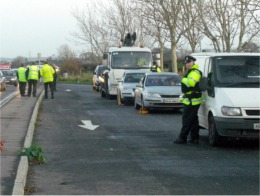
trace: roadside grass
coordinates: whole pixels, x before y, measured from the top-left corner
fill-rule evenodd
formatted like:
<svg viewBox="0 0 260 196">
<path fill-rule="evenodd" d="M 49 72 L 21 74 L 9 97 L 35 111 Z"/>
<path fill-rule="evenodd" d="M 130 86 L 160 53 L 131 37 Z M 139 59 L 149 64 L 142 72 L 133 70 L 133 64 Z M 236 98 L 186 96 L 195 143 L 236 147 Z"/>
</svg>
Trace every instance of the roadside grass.
<svg viewBox="0 0 260 196">
<path fill-rule="evenodd" d="M 61 75 L 59 75 L 58 74 L 57 83 L 72 84 L 92 84 L 92 80 L 93 74 L 92 72 L 87 72 L 76 76 L 77 75 L 68 75 L 66 78 Z"/>
</svg>

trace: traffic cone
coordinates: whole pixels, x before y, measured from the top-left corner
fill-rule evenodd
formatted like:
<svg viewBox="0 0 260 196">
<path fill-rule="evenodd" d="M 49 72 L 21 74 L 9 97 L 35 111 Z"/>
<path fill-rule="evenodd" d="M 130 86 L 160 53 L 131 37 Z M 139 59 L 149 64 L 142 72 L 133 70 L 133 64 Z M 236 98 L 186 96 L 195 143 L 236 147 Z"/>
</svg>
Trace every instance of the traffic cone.
<svg viewBox="0 0 260 196">
<path fill-rule="evenodd" d="M 140 114 L 148 114 L 149 112 L 147 108 L 142 108 L 144 109 L 140 108 L 139 113 Z"/>
</svg>

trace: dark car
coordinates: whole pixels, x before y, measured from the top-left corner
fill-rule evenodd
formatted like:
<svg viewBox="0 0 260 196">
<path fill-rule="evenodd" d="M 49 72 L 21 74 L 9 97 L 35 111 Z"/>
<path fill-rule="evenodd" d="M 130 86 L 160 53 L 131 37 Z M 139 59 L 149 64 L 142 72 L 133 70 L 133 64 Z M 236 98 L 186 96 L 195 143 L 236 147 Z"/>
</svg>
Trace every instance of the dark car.
<svg viewBox="0 0 260 196">
<path fill-rule="evenodd" d="M 93 73 L 93 77 L 92 82 L 93 86 L 93 90 L 99 91 L 100 84 L 99 81 L 99 77 L 103 71 L 108 69 L 107 66 L 99 65 L 98 64 L 94 72 Z"/>
<path fill-rule="evenodd" d="M 6 84 L 17 86 L 18 86 L 18 81 L 16 71 L 12 70 L 2 70 L 2 72 L 6 80 Z"/>
<path fill-rule="evenodd" d="M 0 91 L 5 91 L 6 89 L 6 79 L 3 74 L 1 70 L 0 71 Z"/>
</svg>

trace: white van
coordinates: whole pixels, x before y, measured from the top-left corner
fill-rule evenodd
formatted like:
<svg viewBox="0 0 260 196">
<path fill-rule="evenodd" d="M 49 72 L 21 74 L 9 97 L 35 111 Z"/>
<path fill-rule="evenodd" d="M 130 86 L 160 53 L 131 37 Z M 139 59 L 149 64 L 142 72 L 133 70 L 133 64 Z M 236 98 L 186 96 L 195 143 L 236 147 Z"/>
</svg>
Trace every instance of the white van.
<svg viewBox="0 0 260 196">
<path fill-rule="evenodd" d="M 260 67 L 260 53 L 194 53 L 190 55 L 197 59 L 196 62 L 199 66 L 199 68 L 202 72 L 204 77 L 206 77 L 207 89 L 203 93 L 205 99 L 205 103 L 201 105 L 198 113 L 199 119 L 199 123 L 202 128 L 208 129 L 209 135 L 209 142 L 211 146 L 218 145 L 221 138 L 227 137 L 238 138 L 259 139 L 260 129 Z"/>
</svg>

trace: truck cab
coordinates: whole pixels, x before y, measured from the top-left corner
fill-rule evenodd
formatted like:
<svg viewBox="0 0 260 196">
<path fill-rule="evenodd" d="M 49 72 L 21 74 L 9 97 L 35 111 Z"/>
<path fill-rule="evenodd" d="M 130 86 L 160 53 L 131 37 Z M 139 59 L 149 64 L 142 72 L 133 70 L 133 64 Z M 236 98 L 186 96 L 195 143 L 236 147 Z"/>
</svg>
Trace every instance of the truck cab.
<svg viewBox="0 0 260 196">
<path fill-rule="evenodd" d="M 102 80 L 100 92 L 102 97 L 105 97 L 110 98 L 117 95 L 117 92 L 118 80 L 120 80 L 126 70 L 149 70 L 152 64 L 152 54 L 150 49 L 149 48 L 141 47 L 124 47 L 120 46 L 118 47 L 113 47 L 109 48 L 109 51 L 104 56 L 103 65 L 107 66 L 107 67 L 109 71 L 105 73 L 104 80 L 100 79 Z"/>
</svg>

